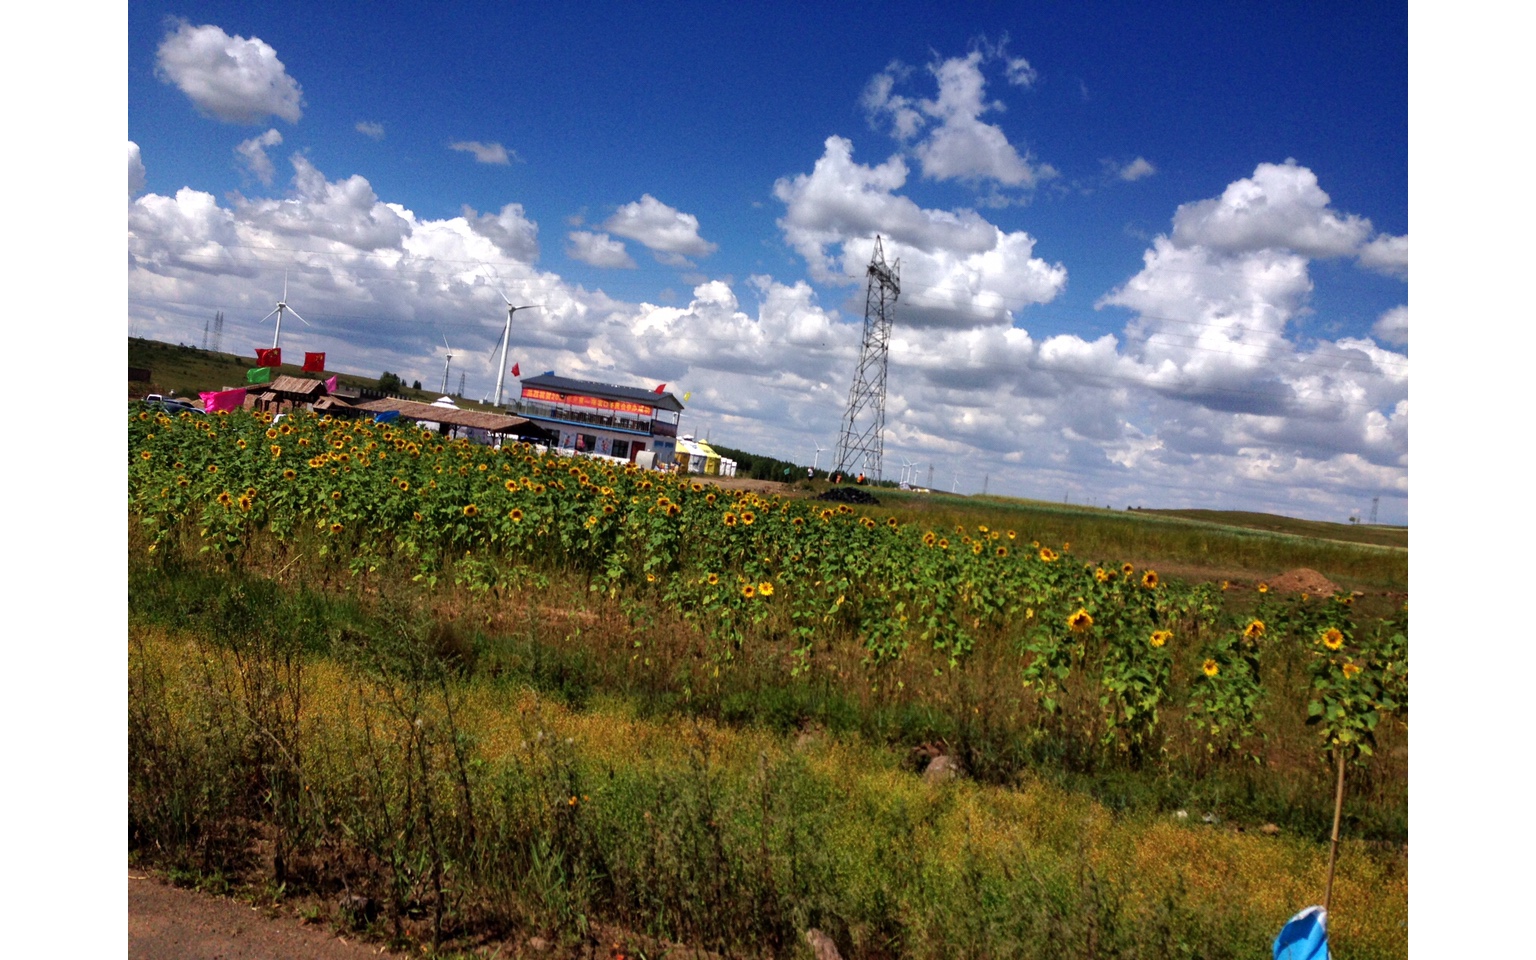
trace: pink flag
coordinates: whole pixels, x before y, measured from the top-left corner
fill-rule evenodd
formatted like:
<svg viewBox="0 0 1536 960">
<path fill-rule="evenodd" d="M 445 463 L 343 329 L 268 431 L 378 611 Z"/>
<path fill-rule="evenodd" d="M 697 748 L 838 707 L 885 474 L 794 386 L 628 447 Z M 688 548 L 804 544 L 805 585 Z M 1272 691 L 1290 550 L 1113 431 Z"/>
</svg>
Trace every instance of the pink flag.
<svg viewBox="0 0 1536 960">
<path fill-rule="evenodd" d="M 206 413 L 214 413 L 222 411 L 240 409 L 243 405 L 246 395 L 246 390 L 241 388 L 217 392 L 204 392 L 200 393 Z"/>
<path fill-rule="evenodd" d="M 334 394 L 338 386 L 338 377 L 334 375 L 323 382 L 328 394 Z"/>
</svg>

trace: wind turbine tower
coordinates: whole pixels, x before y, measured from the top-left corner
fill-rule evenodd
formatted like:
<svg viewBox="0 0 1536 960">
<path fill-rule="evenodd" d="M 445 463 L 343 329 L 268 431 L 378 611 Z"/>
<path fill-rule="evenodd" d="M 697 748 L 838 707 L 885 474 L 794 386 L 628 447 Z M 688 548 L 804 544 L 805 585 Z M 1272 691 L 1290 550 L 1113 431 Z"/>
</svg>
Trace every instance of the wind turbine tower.
<svg viewBox="0 0 1536 960">
<path fill-rule="evenodd" d="M 453 355 L 450 347 L 444 335 L 445 347 L 447 351 L 445 361 L 445 367 L 441 394 L 445 395 L 448 393 L 449 375 L 449 369 Z"/>
<path fill-rule="evenodd" d="M 275 315 L 277 319 L 272 347 L 276 350 L 280 345 L 280 336 L 282 320 L 285 312 L 290 312 L 307 326 L 311 326 L 293 308 L 286 303 L 287 293 L 287 277 L 285 272 L 283 296 L 277 303 L 275 309 L 261 320 L 264 322 Z"/>
<path fill-rule="evenodd" d="M 508 371 L 507 364 L 507 354 L 511 327 L 514 315 L 518 310 L 538 308 L 542 305 L 513 305 L 503 292 L 501 295 L 507 306 L 507 312 L 501 347 L 500 365 L 498 373 L 495 397 L 495 406 L 502 406 L 504 378 Z"/>
<path fill-rule="evenodd" d="M 877 234 L 871 260 L 867 268 L 866 312 L 863 330 L 861 357 L 853 382 L 837 448 L 837 472 L 846 473 L 861 468 L 863 473 L 877 482 L 882 479 L 883 433 L 887 377 L 889 336 L 900 291 L 899 260 L 889 265 L 885 262 L 881 238 Z"/>
</svg>

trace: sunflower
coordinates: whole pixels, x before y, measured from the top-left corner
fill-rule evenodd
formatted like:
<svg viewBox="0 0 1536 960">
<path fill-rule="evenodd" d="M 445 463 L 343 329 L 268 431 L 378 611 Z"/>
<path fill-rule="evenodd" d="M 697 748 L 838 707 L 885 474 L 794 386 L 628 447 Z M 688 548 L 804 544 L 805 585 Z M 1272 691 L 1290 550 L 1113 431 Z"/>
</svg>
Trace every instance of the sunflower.
<svg viewBox="0 0 1536 960">
<path fill-rule="evenodd" d="M 697 482 L 693 482 L 690 487 L 693 493 L 702 492 L 703 488 L 702 483 Z"/>
<path fill-rule="evenodd" d="M 1128 578 L 1134 573 L 1134 566 L 1128 562 L 1122 565 L 1121 570 L 1122 575 Z"/>
<path fill-rule="evenodd" d="M 681 512 L 680 506 L 675 503 L 669 503 L 666 508 L 666 515 L 669 517 L 677 517 Z"/>
<path fill-rule="evenodd" d="M 1172 631 L 1164 630 L 1159 630 L 1152 633 L 1149 640 L 1150 644 L 1155 648 L 1162 648 L 1172 637 Z"/>
<path fill-rule="evenodd" d="M 716 494 L 712 493 L 709 493 L 704 497 L 706 504 L 713 505 L 716 501 Z"/>
<path fill-rule="evenodd" d="M 509 492 L 516 492 L 518 485 L 518 481 L 511 479 L 507 479 L 504 484 L 504 488 Z"/>
<path fill-rule="evenodd" d="M 1096 581 L 1101 583 L 1109 581 L 1110 576 L 1108 572 L 1102 568 L 1096 568 L 1094 571 L 1094 577 Z"/>
<path fill-rule="evenodd" d="M 1093 617 L 1083 608 L 1079 608 L 1079 610 L 1072 614 L 1067 621 L 1069 628 L 1075 632 L 1083 632 L 1091 628 L 1093 624 Z"/>
<path fill-rule="evenodd" d="M 893 516 L 888 518 L 886 522 L 888 527 L 895 528 L 899 527 L 899 521 Z"/>
<path fill-rule="evenodd" d="M 1047 547 L 1042 547 L 1039 551 L 1039 559 L 1045 562 L 1051 562 L 1058 559 L 1058 555 L 1054 551 Z"/>
<path fill-rule="evenodd" d="M 152 459 L 152 453 L 147 450 L 141 452 L 141 458 L 146 461 Z"/>
<path fill-rule="evenodd" d="M 727 512 L 722 516 L 722 521 L 725 526 L 732 527 L 736 525 L 738 521 L 737 516 L 731 512 Z"/>
<path fill-rule="evenodd" d="M 509 519 L 515 522 L 521 522 L 524 513 L 518 508 L 513 508 L 508 515 Z"/>
<path fill-rule="evenodd" d="M 249 496 L 242 496 L 237 501 L 242 511 L 249 511 L 251 508 L 254 502 L 253 498 Z"/>
<path fill-rule="evenodd" d="M 647 582 L 654 583 L 656 579 L 656 575 L 653 573 L 647 573 L 646 576 Z"/>
<path fill-rule="evenodd" d="M 274 444 L 270 448 L 271 453 L 274 458 L 281 457 L 282 453 L 282 446 Z"/>
<path fill-rule="evenodd" d="M 740 519 L 744 525 L 752 525 L 755 520 L 755 515 L 751 510 L 746 510 L 742 512 Z"/>
<path fill-rule="evenodd" d="M 758 584 L 758 591 L 762 596 L 767 597 L 772 595 L 774 591 L 774 588 L 771 582 L 765 581 Z"/>
<path fill-rule="evenodd" d="M 207 472 L 211 474 L 218 474 L 218 466 L 215 464 L 210 464 L 207 469 Z"/>
<path fill-rule="evenodd" d="M 230 506 L 233 501 L 232 495 L 227 491 L 223 491 L 218 495 L 216 499 L 219 504 L 227 508 Z"/>
<path fill-rule="evenodd" d="M 791 524 L 798 529 L 803 527 L 804 523 L 804 518 L 797 516 L 791 520 Z"/>
<path fill-rule="evenodd" d="M 830 521 L 833 515 L 833 511 L 830 509 L 823 509 L 820 513 L 820 519 L 823 521 Z"/>
<path fill-rule="evenodd" d="M 343 523 L 335 522 L 330 525 L 330 532 L 333 534 L 338 534 L 342 532 L 344 528 Z"/>
<path fill-rule="evenodd" d="M 1264 582 L 1260 582 L 1257 586 L 1257 592 L 1261 594 L 1266 594 L 1269 590 L 1268 584 Z"/>
<path fill-rule="evenodd" d="M 718 573 L 709 573 L 706 579 L 707 583 L 711 586 L 714 586 L 718 585 L 720 579 Z"/>
<path fill-rule="evenodd" d="M 266 432 L 266 437 L 270 440 L 275 440 L 279 435 L 275 429 L 269 428 Z"/>
<path fill-rule="evenodd" d="M 285 480 L 292 480 L 296 478 L 297 474 L 293 469 L 285 469 L 282 474 L 282 478 Z"/>
<path fill-rule="evenodd" d="M 243 438 L 236 441 L 238 442 L 236 444 L 238 450 L 244 450 L 248 447 L 246 442 Z"/>
<path fill-rule="evenodd" d="M 977 527 L 978 532 L 985 534 L 989 531 L 988 525 L 982 524 Z"/>
<path fill-rule="evenodd" d="M 463 509 L 463 515 L 466 517 L 475 517 L 478 513 L 478 506 L 472 503 L 467 505 Z"/>
<path fill-rule="evenodd" d="M 1342 669 L 1346 680 L 1351 680 L 1361 672 L 1361 667 L 1351 661 L 1344 664 Z"/>
<path fill-rule="evenodd" d="M 995 555 L 1000 558 L 1006 557 L 1008 554 L 1008 547 L 999 544 L 995 549 Z"/>
<path fill-rule="evenodd" d="M 922 538 L 923 545 L 931 547 L 936 543 L 937 539 L 936 535 L 931 531 L 927 531 Z"/>
<path fill-rule="evenodd" d="M 1006 534 L 1009 540 L 1014 540 L 1016 537 L 1016 532 L 1013 530 L 1008 530 Z"/>
<path fill-rule="evenodd" d="M 339 490 L 331 492 L 330 496 L 333 501 L 340 501 L 342 498 L 342 494 Z"/>
<path fill-rule="evenodd" d="M 756 587 L 749 583 L 742 586 L 741 590 L 743 598 L 752 598 L 756 593 Z"/>
<path fill-rule="evenodd" d="M 408 481 L 401 479 L 399 483 L 399 489 L 403 492 L 409 492 L 410 488 Z"/>
<path fill-rule="evenodd" d="M 1205 675 L 1212 678 L 1218 675 L 1219 671 L 1219 666 L 1215 660 L 1207 658 L 1202 665 L 1202 669 Z"/>
<path fill-rule="evenodd" d="M 1244 630 L 1243 635 L 1245 639 L 1256 640 L 1262 637 L 1266 630 L 1266 626 L 1263 621 L 1255 619 L 1250 622 Z"/>
<path fill-rule="evenodd" d="M 949 542 L 947 538 L 940 538 L 937 542 L 940 549 L 947 550 L 949 547 Z"/>
<path fill-rule="evenodd" d="M 1146 570 L 1141 581 L 1143 587 L 1151 589 L 1157 587 L 1158 583 L 1158 576 L 1154 570 Z"/>
<path fill-rule="evenodd" d="M 1321 634 L 1320 641 L 1327 649 L 1335 651 L 1340 649 L 1344 641 L 1344 637 L 1341 631 L 1336 628 L 1328 628 Z"/>
</svg>

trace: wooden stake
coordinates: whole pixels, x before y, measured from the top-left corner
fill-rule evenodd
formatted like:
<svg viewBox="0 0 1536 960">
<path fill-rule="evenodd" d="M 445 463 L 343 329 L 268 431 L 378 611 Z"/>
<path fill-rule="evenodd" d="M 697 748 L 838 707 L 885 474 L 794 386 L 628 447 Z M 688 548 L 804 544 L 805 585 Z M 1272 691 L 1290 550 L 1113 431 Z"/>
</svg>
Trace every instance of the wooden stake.
<svg viewBox="0 0 1536 960">
<path fill-rule="evenodd" d="M 1329 863 L 1323 908 L 1326 916 L 1330 907 L 1340 835 L 1340 825 L 1344 790 L 1345 752 L 1341 745 L 1339 752 L 1337 784 Z"/>
</svg>

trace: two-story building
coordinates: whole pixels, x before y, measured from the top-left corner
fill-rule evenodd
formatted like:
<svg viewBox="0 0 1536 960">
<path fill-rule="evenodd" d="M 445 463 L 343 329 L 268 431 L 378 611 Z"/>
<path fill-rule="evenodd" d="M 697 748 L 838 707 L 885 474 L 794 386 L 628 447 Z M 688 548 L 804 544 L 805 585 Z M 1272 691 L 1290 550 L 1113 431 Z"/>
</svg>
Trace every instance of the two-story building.
<svg viewBox="0 0 1536 960">
<path fill-rule="evenodd" d="M 657 393 L 646 389 L 582 381 L 548 374 L 521 379 L 521 396 L 512 408 L 517 414 L 558 435 L 560 449 L 623 458 L 633 462 L 640 452 L 653 450 L 657 463 L 671 463 L 676 447 L 679 421 L 684 405 L 671 393 Z"/>
</svg>

